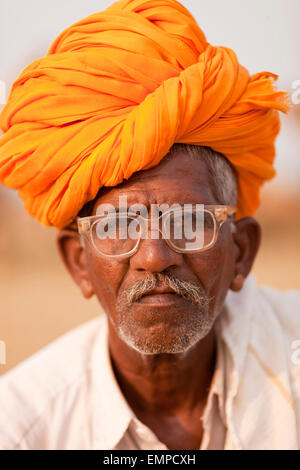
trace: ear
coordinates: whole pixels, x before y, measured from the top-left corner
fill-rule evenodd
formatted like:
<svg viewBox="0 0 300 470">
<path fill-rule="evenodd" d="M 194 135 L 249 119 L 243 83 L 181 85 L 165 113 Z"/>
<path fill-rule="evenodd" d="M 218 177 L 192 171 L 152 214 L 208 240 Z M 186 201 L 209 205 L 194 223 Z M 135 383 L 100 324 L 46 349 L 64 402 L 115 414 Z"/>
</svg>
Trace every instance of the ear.
<svg viewBox="0 0 300 470">
<path fill-rule="evenodd" d="M 246 278 L 250 271 L 259 248 L 261 240 L 261 227 L 257 220 L 251 217 L 247 217 L 239 220 L 235 223 L 236 230 L 233 234 L 233 241 L 236 247 L 235 270 L 234 276 L 230 285 L 230 289 L 234 291 L 239 291 L 242 287 Z"/>
<path fill-rule="evenodd" d="M 89 272 L 87 268 L 87 260 L 85 250 L 81 244 L 78 232 L 71 229 L 61 229 L 57 235 L 57 244 L 60 255 L 65 265 L 76 283 L 81 289 L 82 293 L 85 298 L 90 298 L 95 294 L 89 278 Z"/>
</svg>

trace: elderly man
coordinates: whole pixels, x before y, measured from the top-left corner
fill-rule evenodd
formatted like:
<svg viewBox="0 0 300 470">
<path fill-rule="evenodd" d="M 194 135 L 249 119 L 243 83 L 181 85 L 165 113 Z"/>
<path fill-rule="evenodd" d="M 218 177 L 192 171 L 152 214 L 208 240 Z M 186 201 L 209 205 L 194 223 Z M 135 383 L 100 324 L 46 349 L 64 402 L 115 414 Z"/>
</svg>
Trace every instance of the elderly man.
<svg viewBox="0 0 300 470">
<path fill-rule="evenodd" d="M 274 141 L 279 129 L 278 110 L 287 111 L 286 95 L 274 88 L 274 75 L 264 72 L 250 77 L 230 49 L 211 46 L 189 12 L 175 0 L 123 0 L 65 30 L 52 45 L 47 56 L 29 65 L 17 80 L 1 117 L 0 176 L 2 183 L 18 189 L 27 210 L 43 224 L 57 227 L 58 246 L 64 263 L 86 299 L 96 295 L 106 313 L 63 336 L 1 378 L 0 393 L 0 448 L 10 449 L 299 449 L 300 397 L 300 371 L 292 349 L 300 337 L 299 317 L 299 291 L 280 293 L 271 288 L 257 286 L 251 270 L 261 240 L 260 226 L 253 216 L 259 202 L 259 189 L 263 182 L 273 176 Z"/>
</svg>

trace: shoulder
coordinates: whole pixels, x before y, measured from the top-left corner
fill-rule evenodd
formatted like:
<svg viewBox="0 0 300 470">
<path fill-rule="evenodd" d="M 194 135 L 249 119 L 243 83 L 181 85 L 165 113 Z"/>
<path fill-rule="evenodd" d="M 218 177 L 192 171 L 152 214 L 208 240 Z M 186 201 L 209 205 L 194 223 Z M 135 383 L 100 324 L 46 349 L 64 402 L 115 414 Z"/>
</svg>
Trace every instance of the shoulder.
<svg viewBox="0 0 300 470">
<path fill-rule="evenodd" d="M 269 369 L 272 369 L 275 375 L 281 370 L 290 376 L 297 389 L 300 399 L 300 290 L 291 290 L 281 291 L 272 287 L 258 284 L 254 274 L 249 274 L 241 291 L 237 292 L 229 292 L 226 301 L 228 309 L 221 325 L 225 331 L 224 333 L 233 351 L 244 351 L 244 356 L 250 352 L 250 356 L 254 354 L 256 359 L 260 358 L 259 362 L 267 365 Z"/>
<path fill-rule="evenodd" d="M 289 290 L 281 291 L 269 286 L 262 285 L 257 288 L 257 293 L 259 297 L 269 305 L 280 324 L 285 334 L 292 338 L 298 335 L 298 339 L 300 340 L 300 290 Z"/>
<path fill-rule="evenodd" d="M 232 406 L 236 428 L 240 434 L 240 442 L 245 443 L 245 448 L 279 448 L 283 449 L 296 448 L 297 442 L 297 431 L 300 423 L 300 292 L 296 290 L 281 291 L 269 286 L 259 286 L 254 275 L 249 275 L 241 291 L 230 294 L 228 298 L 229 309 L 225 310 L 225 325 L 228 329 L 225 338 L 230 351 L 228 366 L 228 383 L 237 384 L 232 378 L 239 377 L 238 387 L 236 385 L 236 396 Z M 232 374 L 232 357 L 234 366 L 239 374 Z"/>
<path fill-rule="evenodd" d="M 69 395 L 78 396 L 86 388 L 92 364 L 92 357 L 95 344 L 104 336 L 106 326 L 104 314 L 75 328 L 49 344 L 2 376 L 0 378 L 0 449 L 8 449 L 17 448 L 32 428 L 38 424 L 42 416 L 48 415 L 50 407 L 54 411 L 53 402 L 59 403 L 62 415 L 68 413 L 67 407 L 72 407 L 72 400 Z"/>
<path fill-rule="evenodd" d="M 272 312 L 273 320 L 272 324 L 276 325 L 282 339 L 284 346 L 283 350 L 285 354 L 287 362 L 287 366 L 293 378 L 298 389 L 299 398 L 300 400 L 300 291 L 292 289 L 290 290 L 281 291 L 269 286 L 260 286 L 257 293 L 261 301 L 267 304 L 269 308 L 268 311 Z M 271 334 L 271 328 L 265 328 L 265 334 Z M 277 346 L 273 344 L 273 349 Z"/>
<path fill-rule="evenodd" d="M 273 371 L 276 378 L 281 377 L 281 382 L 284 382 L 284 373 L 286 377 L 285 385 L 295 400 L 298 418 L 300 423 L 300 291 L 291 289 L 283 291 L 278 290 L 272 287 L 263 285 L 257 287 L 253 312 L 252 325 L 252 344 L 261 357 L 266 359 L 265 364 L 269 364 L 269 369 Z"/>
</svg>

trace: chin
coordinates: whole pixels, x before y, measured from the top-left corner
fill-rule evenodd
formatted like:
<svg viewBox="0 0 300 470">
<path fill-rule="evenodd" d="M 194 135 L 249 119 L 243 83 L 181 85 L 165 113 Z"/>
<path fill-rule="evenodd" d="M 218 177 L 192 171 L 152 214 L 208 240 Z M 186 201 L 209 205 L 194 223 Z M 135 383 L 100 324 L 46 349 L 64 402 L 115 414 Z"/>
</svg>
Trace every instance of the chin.
<svg viewBox="0 0 300 470">
<path fill-rule="evenodd" d="M 192 348 L 208 334 L 212 327 L 211 322 L 201 321 L 191 324 L 171 325 L 162 321 L 157 319 L 155 324 L 150 326 L 146 326 L 129 323 L 123 323 L 118 326 L 118 336 L 130 347 L 141 354 L 151 355 L 158 354 L 182 354 L 187 352 Z"/>
</svg>

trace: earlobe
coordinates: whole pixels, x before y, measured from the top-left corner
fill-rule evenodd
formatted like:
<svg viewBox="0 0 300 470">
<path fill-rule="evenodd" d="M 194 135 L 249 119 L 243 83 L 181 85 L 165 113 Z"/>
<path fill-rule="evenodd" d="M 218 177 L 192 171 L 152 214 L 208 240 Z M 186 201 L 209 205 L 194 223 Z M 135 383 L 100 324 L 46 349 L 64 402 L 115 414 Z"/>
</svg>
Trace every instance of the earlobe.
<svg viewBox="0 0 300 470">
<path fill-rule="evenodd" d="M 231 290 L 234 291 L 238 291 L 242 288 L 244 283 L 245 277 L 243 274 L 239 273 L 237 274 L 236 274 L 230 286 Z"/>
<path fill-rule="evenodd" d="M 233 235 L 233 240 L 237 249 L 237 253 L 235 261 L 235 267 L 233 279 L 229 287 L 234 291 L 238 291 L 242 289 L 244 282 L 252 267 L 260 245 L 261 237 L 261 228 L 259 223 L 252 217 L 249 217 L 238 220 L 235 224 L 236 226 L 236 230 Z"/>
<path fill-rule="evenodd" d="M 81 283 L 80 284 L 81 290 L 84 297 L 88 299 L 94 295 L 94 292 L 90 282 L 88 279 L 82 279 Z"/>
</svg>

